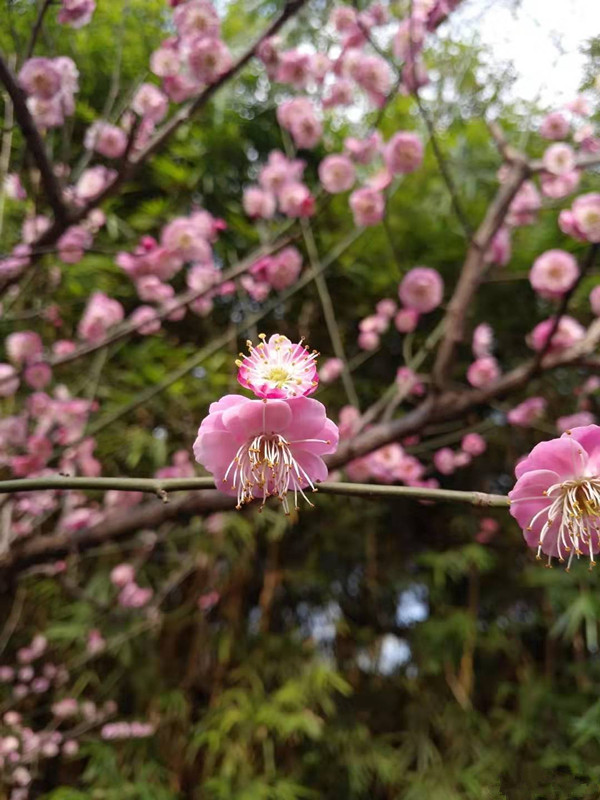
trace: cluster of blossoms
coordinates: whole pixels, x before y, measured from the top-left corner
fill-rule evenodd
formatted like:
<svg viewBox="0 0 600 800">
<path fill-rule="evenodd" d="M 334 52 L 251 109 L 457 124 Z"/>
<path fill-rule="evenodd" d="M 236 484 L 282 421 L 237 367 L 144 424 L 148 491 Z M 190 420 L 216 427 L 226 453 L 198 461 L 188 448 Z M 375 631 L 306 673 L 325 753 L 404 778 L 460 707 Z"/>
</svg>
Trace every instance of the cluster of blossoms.
<svg viewBox="0 0 600 800">
<path fill-rule="evenodd" d="M 445 447 L 440 449 L 435 452 L 433 458 L 434 465 L 438 472 L 444 475 L 449 475 L 455 472 L 459 468 L 469 465 L 474 457 L 482 455 L 487 450 L 487 444 L 481 435 L 474 432 L 466 435 L 462 438 L 460 450 L 454 452 L 451 448 Z"/>
<path fill-rule="evenodd" d="M 300 252 L 294 246 L 288 246 L 274 255 L 265 256 L 256 261 L 250 268 L 247 274 L 240 277 L 240 285 L 252 299 L 261 302 L 266 299 L 272 289 L 276 291 L 282 291 L 293 285 L 298 278 L 302 270 L 303 261 Z"/>
<path fill-rule="evenodd" d="M 61 7 L 58 14 L 58 22 L 69 26 L 76 29 L 88 25 L 93 16 L 96 6 L 96 0 L 61 0 Z"/>
<path fill-rule="evenodd" d="M 19 84 L 27 96 L 27 106 L 36 123 L 43 128 L 61 127 L 66 117 L 74 113 L 74 96 L 78 89 L 79 74 L 76 65 L 67 55 L 54 58 L 34 57 L 25 61 L 18 75 Z"/>
<path fill-rule="evenodd" d="M 432 312 L 441 304 L 443 297 L 444 285 L 440 274 L 432 268 L 419 266 L 409 270 L 403 278 L 398 287 L 398 294 L 401 304 L 400 309 L 394 300 L 385 298 L 378 302 L 374 313 L 360 321 L 358 343 L 362 350 L 374 350 L 379 347 L 381 337 L 389 328 L 392 322 L 398 331 L 403 334 L 409 333 L 415 330 L 421 315 Z"/>
<path fill-rule="evenodd" d="M 131 564 L 125 563 L 121 563 L 113 568 L 110 575 L 111 582 L 119 591 L 118 602 L 121 607 L 131 609 L 143 608 L 149 603 L 153 596 L 153 592 L 151 588 L 144 588 L 139 586 L 136 582 L 136 574 L 135 569 Z"/>
<path fill-rule="evenodd" d="M 219 489 L 238 498 L 238 507 L 260 497 L 263 506 L 269 496 L 278 497 L 286 513 L 290 511 L 287 494 L 293 492 L 295 509 L 299 494 L 309 502 L 305 492 L 327 477 L 327 468 L 322 456 L 335 451 L 338 440 L 338 427 L 327 418 L 325 406 L 307 396 L 314 392 L 318 384 L 315 352 L 311 352 L 301 343 L 293 343 L 285 336 L 274 334 L 268 339 L 262 334 L 260 343 L 255 347 L 249 342 L 249 354 L 240 356 L 238 363 L 238 383 L 253 392 L 258 399 L 251 400 L 241 395 L 227 395 L 209 406 L 209 414 L 201 423 L 193 449 L 196 460 L 212 474 Z"/>
</svg>

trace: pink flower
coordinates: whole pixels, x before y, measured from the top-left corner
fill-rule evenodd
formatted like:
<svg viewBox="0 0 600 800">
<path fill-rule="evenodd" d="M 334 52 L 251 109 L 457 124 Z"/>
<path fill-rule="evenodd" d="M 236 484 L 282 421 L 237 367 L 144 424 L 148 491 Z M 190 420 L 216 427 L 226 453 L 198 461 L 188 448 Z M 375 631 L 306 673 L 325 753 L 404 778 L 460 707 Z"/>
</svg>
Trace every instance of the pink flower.
<svg viewBox="0 0 600 800">
<path fill-rule="evenodd" d="M 538 212 L 541 206 L 541 198 L 534 184 L 530 181 L 525 181 L 511 202 L 507 219 L 508 224 L 515 226 L 529 225 L 534 223 Z"/>
<path fill-rule="evenodd" d="M 259 173 L 259 183 L 262 188 L 276 195 L 278 195 L 283 187 L 289 183 L 296 183 L 301 182 L 305 167 L 305 162 L 299 159 L 289 160 L 279 150 L 273 150 L 270 154 L 266 165 L 262 167 Z"/>
<path fill-rule="evenodd" d="M 53 59 L 39 57 L 35 57 L 27 60 L 21 69 L 18 76 L 18 80 L 21 87 L 27 94 L 38 99 L 47 101 L 55 97 L 60 91 L 62 82 L 61 74 Z"/>
<path fill-rule="evenodd" d="M 596 316 L 600 316 L 600 285 L 596 285 L 591 291 L 589 297 L 590 304 L 593 312 Z"/>
<path fill-rule="evenodd" d="M 395 134 L 385 146 L 384 155 L 388 169 L 394 174 L 406 174 L 415 171 L 422 164 L 424 150 L 422 142 L 419 136 L 410 132 L 403 131 Z"/>
<path fill-rule="evenodd" d="M 279 193 L 279 203 L 281 212 L 287 216 L 293 218 L 310 217 L 314 213 L 315 207 L 315 199 L 309 190 L 307 186 L 301 183 L 288 183 L 282 187 Z"/>
<path fill-rule="evenodd" d="M 283 102 L 277 109 L 277 120 L 282 127 L 290 132 L 295 144 L 299 148 L 312 149 L 320 141 L 323 131 L 322 124 L 316 115 L 315 107 L 305 96 Z"/>
<path fill-rule="evenodd" d="M 548 352 L 556 352 L 567 349 L 582 339 L 585 335 L 585 329 L 574 319 L 567 315 L 563 315 L 560 319 L 558 327 L 552 338 L 552 344 Z M 529 336 L 528 341 L 529 346 L 534 350 L 539 351 L 545 348 L 548 337 L 554 327 L 555 320 L 551 318 L 539 323 L 533 330 Z"/>
<path fill-rule="evenodd" d="M 401 395 L 405 396 L 411 394 L 418 396 L 423 395 L 425 390 L 424 384 L 420 382 L 418 377 L 410 367 L 403 366 L 398 368 L 396 375 L 395 381 L 400 391 Z"/>
<path fill-rule="evenodd" d="M 77 198 L 85 200 L 97 197 L 114 178 L 116 174 L 115 170 L 109 169 L 101 165 L 84 170 L 74 188 Z"/>
<path fill-rule="evenodd" d="M 276 74 L 279 61 L 279 47 L 280 41 L 278 36 L 272 36 L 262 40 L 257 49 L 256 54 L 258 58 L 262 61 L 266 68 L 267 74 L 270 79 L 274 79 Z"/>
<path fill-rule="evenodd" d="M 264 504 L 268 496 L 276 496 L 282 502 L 285 512 L 289 513 L 288 492 L 293 491 L 295 508 L 298 492 L 306 498 L 305 491 L 327 477 L 327 468 L 321 457 L 336 450 L 338 439 L 338 427 L 326 417 L 325 407 L 316 400 L 301 396 L 285 400 L 252 400 L 236 395 L 227 395 L 209 407 L 209 416 L 202 421 L 194 447 L 195 458 L 214 476 L 216 485 L 227 493 L 237 497 L 238 508 L 255 498 L 262 498 Z"/>
<path fill-rule="evenodd" d="M 367 330 L 365 331 L 361 331 L 358 337 L 357 342 L 360 349 L 368 351 L 376 350 L 380 344 L 380 337 L 378 333 L 374 331 Z"/>
<path fill-rule="evenodd" d="M 282 291 L 295 283 L 302 269 L 302 257 L 299 251 L 294 247 L 286 247 L 279 252 L 275 257 L 268 259 L 265 271 L 265 277 L 270 286 L 277 291 Z"/>
<path fill-rule="evenodd" d="M 493 331 L 490 325 L 486 323 L 480 323 L 475 329 L 473 333 L 472 347 L 473 355 L 477 358 L 485 357 L 490 355 L 493 345 Z"/>
<path fill-rule="evenodd" d="M 322 101 L 322 105 L 325 110 L 339 106 L 348 106 L 352 104 L 355 94 L 355 84 L 349 79 L 340 78 L 328 87 Z"/>
<path fill-rule="evenodd" d="M 49 365 L 41 361 L 28 364 L 26 367 L 24 374 L 24 380 L 27 385 L 36 390 L 41 390 L 52 380 L 52 372 Z"/>
<path fill-rule="evenodd" d="M 465 435 L 462 440 L 461 445 L 462 450 L 472 456 L 478 456 L 484 453 L 488 447 L 482 436 L 474 432 Z"/>
<path fill-rule="evenodd" d="M 353 76 L 358 85 L 362 87 L 367 93 L 374 104 L 379 106 L 384 102 L 392 84 L 392 73 L 387 61 L 378 55 L 363 55 L 359 61 Z"/>
<path fill-rule="evenodd" d="M 279 53 L 276 76 L 276 80 L 281 83 L 288 83 L 298 90 L 305 88 L 311 75 L 311 59 L 310 55 L 294 49 Z"/>
<path fill-rule="evenodd" d="M 442 303 L 444 285 L 441 277 L 436 270 L 426 267 L 415 267 L 408 272 L 401 281 L 398 292 L 402 305 L 422 313 L 427 313 L 432 311 Z"/>
<path fill-rule="evenodd" d="M 354 191 L 350 196 L 349 203 L 353 216 L 355 225 L 360 226 L 370 226 L 378 224 L 383 218 L 385 210 L 385 202 L 383 194 L 375 189 L 368 187 L 364 187 Z"/>
<path fill-rule="evenodd" d="M 91 629 L 88 633 L 86 649 L 90 655 L 95 655 L 103 651 L 106 646 L 106 642 L 99 629 Z"/>
<path fill-rule="evenodd" d="M 276 208 L 276 201 L 274 195 L 256 186 L 251 186 L 244 189 L 243 202 L 244 210 L 249 217 L 269 219 L 274 216 Z"/>
<path fill-rule="evenodd" d="M 558 299 L 573 287 L 579 275 L 579 270 L 576 260 L 571 254 L 559 249 L 554 249 L 545 252 L 535 260 L 529 275 L 530 282 L 534 290 L 543 297 L 547 299 Z"/>
<path fill-rule="evenodd" d="M 362 332 L 373 332 L 381 334 L 388 330 L 390 323 L 389 317 L 381 315 L 375 314 L 367 317 L 360 321 L 359 328 Z"/>
<path fill-rule="evenodd" d="M 100 292 L 94 292 L 90 298 L 78 327 L 78 333 L 81 338 L 90 342 L 98 342 L 105 338 L 108 329 L 124 320 L 124 310 L 119 302 Z"/>
<path fill-rule="evenodd" d="M 359 164 L 366 165 L 371 163 L 381 148 L 381 135 L 377 130 L 364 139 L 358 139 L 351 137 L 344 140 L 344 148 L 352 160 Z"/>
<path fill-rule="evenodd" d="M 397 305 L 395 301 L 389 298 L 384 298 L 377 303 L 376 308 L 376 314 L 381 317 L 386 317 L 391 320 L 395 316 L 397 309 Z"/>
<path fill-rule="evenodd" d="M 576 170 L 557 175 L 544 172 L 541 175 L 541 183 L 542 193 L 547 197 L 554 199 L 559 199 L 567 196 L 575 191 L 580 181 L 580 172 Z"/>
<path fill-rule="evenodd" d="M 593 243 L 600 243 L 600 193 L 590 193 L 576 198 L 572 205 L 573 222 L 586 240 Z"/>
<path fill-rule="evenodd" d="M 119 594 L 118 598 L 118 602 L 121 607 L 126 608 L 135 609 L 142 608 L 148 604 L 152 598 L 153 592 L 151 588 L 143 588 L 132 582 L 125 585 Z"/>
<path fill-rule="evenodd" d="M 9 199 L 17 201 L 24 200 L 27 198 L 27 194 L 22 184 L 19 176 L 15 173 L 8 173 L 4 180 L 4 188 L 6 195 Z"/>
<path fill-rule="evenodd" d="M 127 584 L 132 583 L 135 579 L 135 571 L 132 565 L 127 563 L 123 563 L 114 567 L 110 574 L 110 579 L 113 585 L 119 588 L 123 588 Z"/>
<path fill-rule="evenodd" d="M 475 538 L 478 543 L 483 544 L 488 544 L 500 530 L 500 525 L 496 520 L 490 517 L 481 518 L 479 531 Z"/>
<path fill-rule="evenodd" d="M 200 35 L 188 40 L 186 49 L 188 69 L 193 79 L 203 84 L 212 84 L 222 75 L 228 71 L 232 64 L 232 59 L 228 48 L 222 40 Z"/>
<path fill-rule="evenodd" d="M 250 353 L 240 361 L 236 361 L 238 368 L 238 382 L 261 398 L 289 398 L 311 394 L 317 389 L 318 377 L 316 365 L 317 351 L 310 352 L 302 343 L 294 344 L 286 337 L 275 333 L 267 340 L 262 333 L 261 342 L 254 348 L 251 342 L 246 342 Z"/>
<path fill-rule="evenodd" d="M 511 256 L 511 243 L 510 232 L 508 228 L 502 227 L 495 234 L 485 255 L 485 259 L 486 263 L 496 264 L 500 266 L 505 266 L 509 263 Z"/>
<path fill-rule="evenodd" d="M 153 307 L 145 305 L 141 305 L 134 310 L 129 317 L 129 321 L 140 335 L 151 335 L 157 333 L 161 327 L 161 322 L 157 317 L 157 312 Z"/>
<path fill-rule="evenodd" d="M 86 149 L 95 151 L 108 158 L 119 158 L 124 154 L 127 144 L 127 135 L 123 129 L 102 120 L 96 122 L 87 130 L 84 141 Z"/>
<path fill-rule="evenodd" d="M 181 37 L 186 38 L 197 36 L 203 36 L 215 39 L 220 35 L 220 23 L 218 15 L 210 0 L 191 0 L 178 5 L 174 13 L 173 18 L 175 26 Z"/>
<path fill-rule="evenodd" d="M 540 127 L 540 133 L 543 138 L 554 140 L 560 140 L 567 137 L 569 130 L 569 123 L 566 117 L 561 112 L 557 111 L 549 114 L 544 118 Z"/>
<path fill-rule="evenodd" d="M 57 246 L 59 258 L 65 263 L 72 264 L 78 263 L 84 256 L 86 250 L 90 248 L 93 242 L 93 238 L 90 232 L 85 228 L 79 225 L 69 227 L 62 236 L 58 239 Z"/>
<path fill-rule="evenodd" d="M 578 95 L 571 101 L 566 104 L 566 108 L 578 116 L 586 117 L 590 115 L 591 111 L 591 107 L 587 98 L 582 95 Z"/>
<path fill-rule="evenodd" d="M 591 425 L 595 423 L 595 416 L 591 413 L 587 411 L 581 411 L 570 415 L 559 417 L 556 421 L 556 427 L 560 433 L 564 433 L 570 429 L 582 426 Z"/>
<path fill-rule="evenodd" d="M 394 318 L 394 325 L 399 332 L 404 334 L 413 332 L 417 327 L 419 319 L 419 312 L 411 308 L 401 308 L 396 314 Z"/>
<path fill-rule="evenodd" d="M 355 168 L 351 161 L 347 156 L 341 155 L 330 155 L 323 159 L 319 166 L 319 178 L 323 186 L 326 191 L 333 194 L 347 191 L 353 186 L 356 176 Z"/>
<path fill-rule="evenodd" d="M 161 236 L 161 244 L 172 254 L 185 261 L 212 262 L 212 252 L 211 247 L 205 237 L 192 218 L 178 217 L 164 227 Z"/>
<path fill-rule="evenodd" d="M 23 331 L 10 334 L 6 337 L 5 343 L 5 347 L 9 360 L 16 364 L 20 365 L 41 355 L 42 349 L 42 342 L 38 334 L 32 331 Z"/>
<path fill-rule="evenodd" d="M 181 61 L 179 53 L 175 46 L 169 45 L 163 41 L 163 45 L 152 53 L 150 59 L 150 68 L 153 73 L 159 77 L 164 78 L 175 78 L 181 66 Z"/>
<path fill-rule="evenodd" d="M 80 28 L 88 24 L 91 20 L 95 10 L 96 4 L 95 0 L 62 0 L 62 6 L 57 18 L 59 23 L 68 25 L 73 28 Z"/>
<path fill-rule="evenodd" d="M 482 388 L 496 381 L 500 375 L 500 371 L 498 363 L 491 355 L 479 358 L 470 365 L 467 371 L 467 380 L 474 388 Z"/>
<path fill-rule="evenodd" d="M 442 473 L 444 475 L 450 475 L 456 470 L 456 457 L 454 453 L 450 448 L 444 447 L 434 453 L 433 458 L 434 465 L 438 472 Z"/>
<path fill-rule="evenodd" d="M 18 376 L 13 366 L 6 363 L 0 363 L 0 397 L 6 397 L 14 395 L 18 389 L 20 381 Z"/>
<path fill-rule="evenodd" d="M 371 475 L 377 480 L 389 484 L 394 483 L 398 478 L 397 476 L 402 464 L 405 454 L 403 448 L 397 443 L 390 443 L 369 454 L 366 459 Z"/>
<path fill-rule="evenodd" d="M 319 379 L 325 384 L 334 382 L 338 378 L 340 377 L 343 371 L 344 367 L 343 361 L 338 358 L 330 358 L 324 362 L 319 371 Z"/>
<path fill-rule="evenodd" d="M 132 100 L 131 107 L 135 113 L 155 123 L 160 122 L 166 115 L 168 108 L 168 99 L 160 89 L 154 85 L 149 83 L 143 83 L 138 89 Z"/>
<path fill-rule="evenodd" d="M 542 160 L 545 169 L 553 175 L 562 176 L 573 171 L 575 166 L 575 155 L 571 146 L 564 143 L 558 143 L 550 146 L 544 153 Z"/>
<path fill-rule="evenodd" d="M 507 415 L 507 419 L 510 424 L 519 427 L 528 427 L 540 417 L 542 416 L 546 408 L 547 403 L 545 399 L 541 397 L 532 397 L 527 399 L 509 411 Z"/>
<path fill-rule="evenodd" d="M 515 468 L 517 482 L 510 494 L 510 512 L 522 529 L 528 546 L 537 549 L 538 558 L 542 552 L 548 556 L 548 561 L 557 556 L 561 561 L 568 557 L 569 568 L 574 556 L 588 555 L 593 566 L 593 556 L 600 548 L 598 525 L 600 514 L 600 426 L 588 425 L 565 432 L 560 438 L 541 442 Z"/>
</svg>

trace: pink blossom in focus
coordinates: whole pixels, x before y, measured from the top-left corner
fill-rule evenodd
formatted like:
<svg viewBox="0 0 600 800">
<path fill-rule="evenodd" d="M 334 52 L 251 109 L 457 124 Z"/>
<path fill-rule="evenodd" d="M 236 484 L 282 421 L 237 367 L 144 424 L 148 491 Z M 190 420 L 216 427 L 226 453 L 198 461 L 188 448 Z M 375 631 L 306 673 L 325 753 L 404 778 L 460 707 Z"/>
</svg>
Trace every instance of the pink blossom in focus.
<svg viewBox="0 0 600 800">
<path fill-rule="evenodd" d="M 316 483 L 327 478 L 327 468 L 321 457 L 336 450 L 338 439 L 338 428 L 332 421 L 327 419 L 325 407 L 316 400 L 302 396 L 284 400 L 252 400 L 236 395 L 227 395 L 210 406 L 208 415 L 201 424 L 194 447 L 195 458 L 214 476 L 216 485 L 223 491 L 237 497 L 238 508 L 256 498 L 279 497 L 287 514 L 289 507 L 287 493 L 293 491 L 295 507 L 298 491 L 304 496 L 305 490 L 314 488 Z"/>
<path fill-rule="evenodd" d="M 573 287 L 579 275 L 579 269 L 575 258 L 564 250 L 554 249 L 545 252 L 535 260 L 529 275 L 530 282 L 534 290 L 543 297 L 547 299 L 558 299 Z"/>
<path fill-rule="evenodd" d="M 600 480 L 598 474 L 600 454 L 600 428 L 594 424 L 570 429 L 559 438 L 539 443 L 526 458 L 519 462 L 515 470 L 517 481 L 509 496 L 511 501 L 510 512 L 522 529 L 527 545 L 537 550 L 538 558 L 543 553 L 550 558 L 568 559 L 568 567 L 575 556 L 587 555 L 593 565 L 593 556 L 600 548 L 600 542 L 597 532 L 600 513 Z"/>
<path fill-rule="evenodd" d="M 330 358 L 325 361 L 319 370 L 318 374 L 320 381 L 326 384 L 331 383 L 338 379 L 342 374 L 344 367 L 343 361 L 338 358 Z"/>
<path fill-rule="evenodd" d="M 62 4 L 57 18 L 59 23 L 68 25 L 73 28 L 80 28 L 88 24 L 91 20 L 95 10 L 96 4 L 95 0 L 61 0 Z"/>
<path fill-rule="evenodd" d="M 353 216 L 355 225 L 360 226 L 370 226 L 378 224 L 383 218 L 385 210 L 385 202 L 383 194 L 381 192 L 369 187 L 364 187 L 354 191 L 350 196 L 349 203 Z"/>
<path fill-rule="evenodd" d="M 490 356 L 485 356 L 477 359 L 470 365 L 467 371 L 467 380 L 474 388 L 482 388 L 487 386 L 496 381 L 500 375 L 500 369 L 498 363 L 494 357 Z"/>
<path fill-rule="evenodd" d="M 384 151 L 384 156 L 388 169 L 394 174 L 406 174 L 414 171 L 422 164 L 424 150 L 422 141 L 418 135 L 410 132 L 403 131 L 395 134 L 386 145 Z"/>
<path fill-rule="evenodd" d="M 323 159 L 319 166 L 319 178 L 321 183 L 326 191 L 333 194 L 348 191 L 354 185 L 356 174 L 354 166 L 352 162 L 347 156 L 341 155 L 330 155 Z"/>
<path fill-rule="evenodd" d="M 260 342 L 255 348 L 251 342 L 246 342 L 250 353 L 236 362 L 238 369 L 238 382 L 261 398 L 289 398 L 312 394 L 316 390 L 318 383 L 318 375 L 316 365 L 317 351 L 310 352 L 302 343 L 293 343 L 286 337 L 279 334 L 274 334 L 267 340 L 263 334 Z"/>
<path fill-rule="evenodd" d="M 566 117 L 561 112 L 557 111 L 549 114 L 544 118 L 540 127 L 540 133 L 542 137 L 552 140 L 559 140 L 564 139 L 568 135 L 570 126 Z"/>
<path fill-rule="evenodd" d="M 405 307 L 413 309 L 420 313 L 429 313 L 439 306 L 442 301 L 444 288 L 442 278 L 436 270 L 426 267 L 415 267 L 408 272 L 401 281 L 398 292 L 401 301 Z"/>
<path fill-rule="evenodd" d="M 475 457 L 484 453 L 487 448 L 486 442 L 480 434 L 473 432 L 474 433 L 469 433 L 464 436 L 461 442 L 461 449 L 470 455 Z"/>
<path fill-rule="evenodd" d="M 556 352 L 564 350 L 572 346 L 585 337 L 585 330 L 581 324 L 571 317 L 567 315 L 563 315 L 560 319 L 558 327 L 552 338 L 552 342 L 549 352 Z M 530 334 L 528 338 L 528 343 L 531 348 L 537 351 L 545 349 L 548 338 L 554 327 L 555 320 L 552 317 L 539 323 Z"/>
</svg>

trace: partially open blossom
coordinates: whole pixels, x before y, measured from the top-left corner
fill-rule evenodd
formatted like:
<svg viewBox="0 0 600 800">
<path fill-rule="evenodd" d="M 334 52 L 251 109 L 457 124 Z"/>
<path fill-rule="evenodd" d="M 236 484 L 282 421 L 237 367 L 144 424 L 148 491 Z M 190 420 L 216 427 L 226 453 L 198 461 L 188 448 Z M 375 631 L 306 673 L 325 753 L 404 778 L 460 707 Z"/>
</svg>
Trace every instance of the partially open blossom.
<svg viewBox="0 0 600 800">
<path fill-rule="evenodd" d="M 331 193 L 338 193 L 348 191 L 354 184 L 356 175 L 355 168 L 352 162 L 347 156 L 337 154 L 328 156 L 322 160 L 319 166 L 319 178 L 325 190 Z"/>
<path fill-rule="evenodd" d="M 385 161 L 389 170 L 394 174 L 406 174 L 414 171 L 422 164 L 424 151 L 422 142 L 419 136 L 411 132 L 404 131 L 394 134 L 385 147 L 384 152 Z"/>
<path fill-rule="evenodd" d="M 383 194 L 378 190 L 368 187 L 364 187 L 354 191 L 351 195 L 349 201 L 355 224 L 358 226 L 370 226 L 378 224 L 383 218 L 385 210 L 385 202 Z"/>
<path fill-rule="evenodd" d="M 573 171 L 575 166 L 575 155 L 571 146 L 564 143 L 557 143 L 548 147 L 543 156 L 542 160 L 544 167 L 549 173 L 560 176 Z"/>
<path fill-rule="evenodd" d="M 444 475 L 450 475 L 456 470 L 456 455 L 450 448 L 445 447 L 436 451 L 433 456 L 433 462 L 436 469 Z"/>
<path fill-rule="evenodd" d="M 408 272 L 401 281 L 398 292 L 400 299 L 405 306 L 421 313 L 427 313 L 432 311 L 441 304 L 443 296 L 443 282 L 441 276 L 436 270 L 426 267 L 415 267 Z"/>
<path fill-rule="evenodd" d="M 569 348 L 585 336 L 585 330 L 581 324 L 568 315 L 564 315 L 560 318 L 558 326 L 553 336 L 549 352 L 556 352 Z M 539 323 L 533 330 L 528 338 L 528 343 L 531 348 L 537 351 L 544 349 L 555 323 L 555 319 L 551 318 Z"/>
<path fill-rule="evenodd" d="M 269 496 L 276 496 L 281 502 L 287 514 L 290 509 L 287 493 L 293 491 L 295 508 L 299 493 L 309 502 L 305 492 L 327 477 L 327 468 L 321 456 L 335 451 L 338 439 L 338 427 L 326 417 L 325 407 L 316 400 L 301 396 L 289 399 L 253 400 L 237 395 L 227 395 L 209 407 L 209 415 L 202 421 L 194 447 L 195 458 L 214 476 L 216 485 L 223 491 L 237 497 L 238 507 L 260 497 L 264 503 Z"/>
<path fill-rule="evenodd" d="M 135 569 L 131 564 L 125 563 L 121 563 L 113 568 L 110 574 L 110 579 L 114 586 L 121 588 L 135 580 Z"/>
<path fill-rule="evenodd" d="M 368 351 L 372 351 L 378 348 L 380 344 L 380 335 L 375 331 L 367 330 L 360 332 L 357 341 L 359 348 Z"/>
<path fill-rule="evenodd" d="M 540 127 L 540 133 L 544 138 L 554 140 L 560 140 L 565 138 L 569 131 L 569 122 L 562 112 L 557 111 L 549 114 L 544 118 Z"/>
<path fill-rule="evenodd" d="M 485 356 L 477 359 L 470 365 L 467 371 L 467 380 L 474 388 L 482 388 L 496 381 L 500 375 L 500 369 L 498 363 L 494 357 L 490 356 Z"/>
<path fill-rule="evenodd" d="M 543 553 L 548 556 L 548 564 L 554 556 L 562 561 L 567 559 L 569 567 L 575 556 L 586 555 L 594 566 L 593 555 L 600 550 L 599 524 L 600 520 L 600 426 L 588 425 L 567 430 L 560 438 L 538 443 L 528 456 L 518 463 L 515 472 L 517 480 L 515 487 L 509 494 L 511 515 L 516 519 L 523 531 L 527 544 L 537 550 L 538 558 Z"/>
<path fill-rule="evenodd" d="M 324 362 L 318 373 L 320 381 L 324 383 L 331 383 L 341 376 L 344 368 L 344 362 L 339 358 L 330 358 Z"/>
<path fill-rule="evenodd" d="M 384 298 L 377 303 L 376 308 L 376 314 L 381 317 L 386 317 L 391 320 L 396 313 L 397 309 L 397 305 L 395 301 L 390 298 Z"/>
<path fill-rule="evenodd" d="M 73 28 L 80 28 L 88 24 L 91 20 L 95 10 L 96 4 L 95 0 L 61 0 L 62 4 L 57 18 L 59 23 L 68 25 Z"/>
<path fill-rule="evenodd" d="M 530 397 L 512 409 L 507 414 L 507 419 L 510 424 L 519 427 L 528 427 L 542 416 L 547 406 L 547 401 L 542 397 Z"/>
<path fill-rule="evenodd" d="M 318 383 L 318 375 L 316 365 L 317 352 L 308 350 L 302 343 L 292 343 L 287 337 L 274 333 L 268 340 L 262 333 L 260 342 L 255 348 L 251 342 L 246 342 L 250 353 L 236 362 L 238 369 L 238 382 L 244 387 L 253 391 L 256 396 L 262 398 L 288 398 L 311 394 L 316 390 Z"/>
<path fill-rule="evenodd" d="M 579 269 L 575 258 L 568 252 L 558 249 L 554 249 L 545 252 L 535 260 L 529 275 L 530 282 L 534 290 L 543 297 L 549 299 L 559 298 L 572 288 L 579 275 Z"/>
</svg>

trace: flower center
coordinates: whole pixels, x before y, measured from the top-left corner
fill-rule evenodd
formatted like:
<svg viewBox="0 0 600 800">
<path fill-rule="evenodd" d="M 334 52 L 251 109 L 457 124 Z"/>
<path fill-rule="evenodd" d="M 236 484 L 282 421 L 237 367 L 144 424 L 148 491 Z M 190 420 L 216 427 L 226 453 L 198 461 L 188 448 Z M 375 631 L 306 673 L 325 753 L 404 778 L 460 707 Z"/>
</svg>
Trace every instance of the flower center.
<svg viewBox="0 0 600 800">
<path fill-rule="evenodd" d="M 290 374 L 285 368 L 281 367 L 273 367 L 267 372 L 265 376 L 266 380 L 270 381 L 276 384 L 277 388 L 283 388 L 288 381 L 290 381 Z"/>
<path fill-rule="evenodd" d="M 590 477 L 554 484 L 545 493 L 552 503 L 534 516 L 530 523 L 530 527 L 538 516 L 547 513 L 547 518 L 541 530 L 537 557 L 540 558 L 541 549 L 544 539 L 555 522 L 558 521 L 557 544 L 558 555 L 562 562 L 567 554 L 569 570 L 574 556 L 580 557 L 583 553 L 582 546 L 589 550 L 590 568 L 596 564 L 593 558 L 593 548 L 600 546 L 600 477 Z"/>
<path fill-rule="evenodd" d="M 223 482 L 227 483 L 231 473 L 232 489 L 237 490 L 238 510 L 246 503 L 250 502 L 257 496 L 262 498 L 261 509 L 269 496 L 276 496 L 281 501 L 286 514 L 290 513 L 287 495 L 288 491 L 294 490 L 294 508 L 298 510 L 297 499 L 298 491 L 312 507 L 302 488 L 309 487 L 316 492 L 313 481 L 295 458 L 292 451 L 291 443 L 278 433 L 271 434 L 261 433 L 246 441 L 238 450 L 227 470 Z"/>
</svg>

